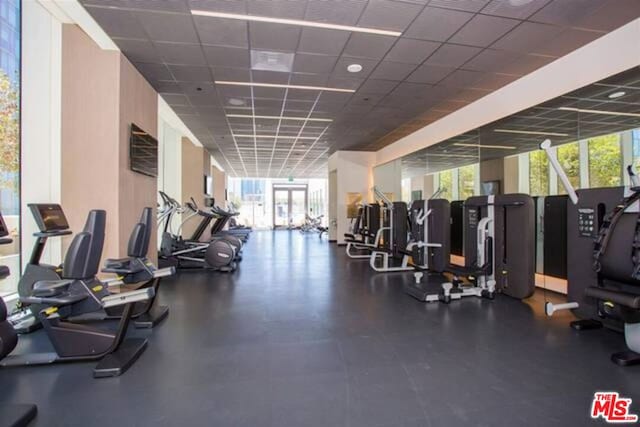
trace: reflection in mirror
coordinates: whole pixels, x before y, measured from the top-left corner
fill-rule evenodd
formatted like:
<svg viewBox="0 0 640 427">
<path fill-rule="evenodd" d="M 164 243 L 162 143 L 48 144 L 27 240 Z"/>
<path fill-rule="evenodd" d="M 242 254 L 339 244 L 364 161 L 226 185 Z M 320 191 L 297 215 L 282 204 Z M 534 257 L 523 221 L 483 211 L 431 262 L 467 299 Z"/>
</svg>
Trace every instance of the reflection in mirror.
<svg viewBox="0 0 640 427">
<path fill-rule="evenodd" d="M 536 258 L 537 285 L 561 293 L 567 293 L 567 232 L 571 224 L 567 224 L 567 214 L 573 206 L 566 195 L 567 191 L 555 171 L 550 165 L 547 154 L 538 147 L 547 138 L 551 143 L 550 153 L 554 155 L 565 172 L 569 184 L 576 189 L 609 188 L 629 185 L 629 178 L 625 171 L 628 164 L 640 169 L 640 66 L 553 99 L 405 156 L 402 161 L 403 199 L 410 202 L 415 191 L 422 190 L 422 198 L 430 198 L 438 190 L 438 196 L 452 201 L 451 208 L 452 225 L 462 221 L 462 201 L 473 195 L 493 193 L 499 194 L 524 193 L 533 197 L 535 206 Z M 461 254 L 462 238 L 452 227 L 451 240 L 451 254 Z"/>
</svg>

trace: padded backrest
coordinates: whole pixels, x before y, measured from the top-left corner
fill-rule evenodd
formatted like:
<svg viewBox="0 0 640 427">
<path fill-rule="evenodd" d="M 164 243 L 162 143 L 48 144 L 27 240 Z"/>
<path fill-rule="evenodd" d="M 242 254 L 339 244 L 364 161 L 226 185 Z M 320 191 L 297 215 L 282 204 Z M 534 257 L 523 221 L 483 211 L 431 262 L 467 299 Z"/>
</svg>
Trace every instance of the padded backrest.
<svg viewBox="0 0 640 427">
<path fill-rule="evenodd" d="M 138 258 L 146 257 L 149 247 L 152 228 L 153 210 L 149 207 L 145 207 L 142 212 L 139 223 L 136 224 L 133 229 L 129 239 L 127 252 L 129 257 Z"/>
<path fill-rule="evenodd" d="M 77 234 L 68 249 L 64 260 L 62 277 L 68 279 L 86 279 L 94 277 L 99 271 L 101 257 L 104 244 L 106 220 L 106 211 L 102 210 L 92 210 L 88 215 L 83 232 Z"/>
<path fill-rule="evenodd" d="M 16 347 L 17 343 L 17 335 L 12 325 L 7 320 L 7 309 L 4 301 L 0 297 L 0 360 L 6 356 Z"/>
</svg>

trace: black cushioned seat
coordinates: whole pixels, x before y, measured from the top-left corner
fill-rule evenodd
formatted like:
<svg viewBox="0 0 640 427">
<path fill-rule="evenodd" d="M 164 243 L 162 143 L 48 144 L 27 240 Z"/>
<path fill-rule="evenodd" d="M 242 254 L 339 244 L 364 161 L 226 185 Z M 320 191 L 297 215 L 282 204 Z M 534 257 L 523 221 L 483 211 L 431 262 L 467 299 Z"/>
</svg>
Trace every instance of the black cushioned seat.
<svg viewBox="0 0 640 427">
<path fill-rule="evenodd" d="M 470 276 L 474 277 L 486 274 L 486 269 L 474 267 L 469 267 L 461 266 L 453 264 L 449 264 L 445 270 L 449 272 L 458 276 Z"/>
<path fill-rule="evenodd" d="M 10 271 L 9 267 L 5 266 L 0 266 L 0 280 L 5 278 L 9 276 L 10 275 Z"/>
</svg>

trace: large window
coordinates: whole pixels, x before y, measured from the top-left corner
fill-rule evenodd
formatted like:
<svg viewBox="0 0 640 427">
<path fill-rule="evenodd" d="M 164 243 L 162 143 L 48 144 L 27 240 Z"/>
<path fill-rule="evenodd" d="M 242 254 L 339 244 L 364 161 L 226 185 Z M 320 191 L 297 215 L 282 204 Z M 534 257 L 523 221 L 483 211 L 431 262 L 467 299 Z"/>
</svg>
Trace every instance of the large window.
<svg viewBox="0 0 640 427">
<path fill-rule="evenodd" d="M 239 214 L 237 221 L 242 224 L 258 228 L 266 229 L 273 226 L 273 212 L 274 194 L 273 185 L 284 187 L 293 186 L 307 186 L 307 213 L 311 216 L 318 216 L 323 215 L 323 221 L 326 226 L 328 196 L 327 179 L 297 179 L 293 182 L 286 180 L 251 178 L 228 178 L 228 201 Z M 295 192 L 295 197 L 299 196 L 299 192 Z M 287 202 L 282 201 L 287 206 Z"/>
<path fill-rule="evenodd" d="M 411 203 L 411 178 L 406 178 L 401 180 L 401 200 L 407 203 Z"/>
<path fill-rule="evenodd" d="M 633 164 L 637 172 L 640 170 L 640 129 L 636 129 L 631 132 L 632 146 Z"/>
<path fill-rule="evenodd" d="M 530 189 L 529 194 L 533 196 L 543 196 L 549 194 L 549 168 L 548 159 L 544 151 L 538 150 L 529 153 L 529 187 Z"/>
<path fill-rule="evenodd" d="M 562 145 L 557 148 L 557 157 L 560 164 L 564 170 L 570 182 L 575 189 L 580 188 L 580 166 L 579 145 L 576 141 L 576 143 Z M 566 191 L 559 179 L 557 185 L 557 190 L 558 194 L 566 194 Z"/>
<path fill-rule="evenodd" d="M 622 154 L 620 140 L 620 133 L 588 139 L 589 167 L 589 184 L 590 188 L 618 186 L 622 184 Z"/>
<path fill-rule="evenodd" d="M 448 200 L 452 200 L 453 196 L 453 170 L 446 170 L 448 171 L 443 171 L 439 173 L 439 186 L 440 194 L 439 198 L 447 199 Z"/>
<path fill-rule="evenodd" d="M 476 171 L 477 165 L 468 165 L 458 169 L 458 200 L 465 200 L 470 197 L 474 195 L 475 191 Z"/>
<path fill-rule="evenodd" d="M 0 282 L 0 296 L 15 292 L 17 281 L 20 274 L 20 248 L 19 244 L 20 236 L 19 232 L 20 218 L 20 134 L 19 111 L 20 99 L 20 0 L 1 0 L 0 5 L 0 209 L 10 231 L 10 236 L 13 240 L 12 244 L 0 246 L 0 265 L 7 265 L 11 270 L 11 276 Z"/>
</svg>

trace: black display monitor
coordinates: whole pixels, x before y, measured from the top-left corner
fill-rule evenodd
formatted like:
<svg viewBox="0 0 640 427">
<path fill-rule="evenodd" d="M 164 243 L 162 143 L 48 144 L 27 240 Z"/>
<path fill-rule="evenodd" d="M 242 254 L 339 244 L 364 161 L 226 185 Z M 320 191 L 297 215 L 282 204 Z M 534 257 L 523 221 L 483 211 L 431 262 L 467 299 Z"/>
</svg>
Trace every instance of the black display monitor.
<svg viewBox="0 0 640 427">
<path fill-rule="evenodd" d="M 146 132 L 134 124 L 131 124 L 130 147 L 130 168 L 134 171 L 149 176 L 156 177 L 158 173 L 158 143 L 156 139 Z"/>
<path fill-rule="evenodd" d="M 63 210 L 59 204 L 30 204 L 28 205 L 33 215 L 37 225 L 41 232 L 47 232 L 67 230 L 69 225 Z"/>
</svg>

